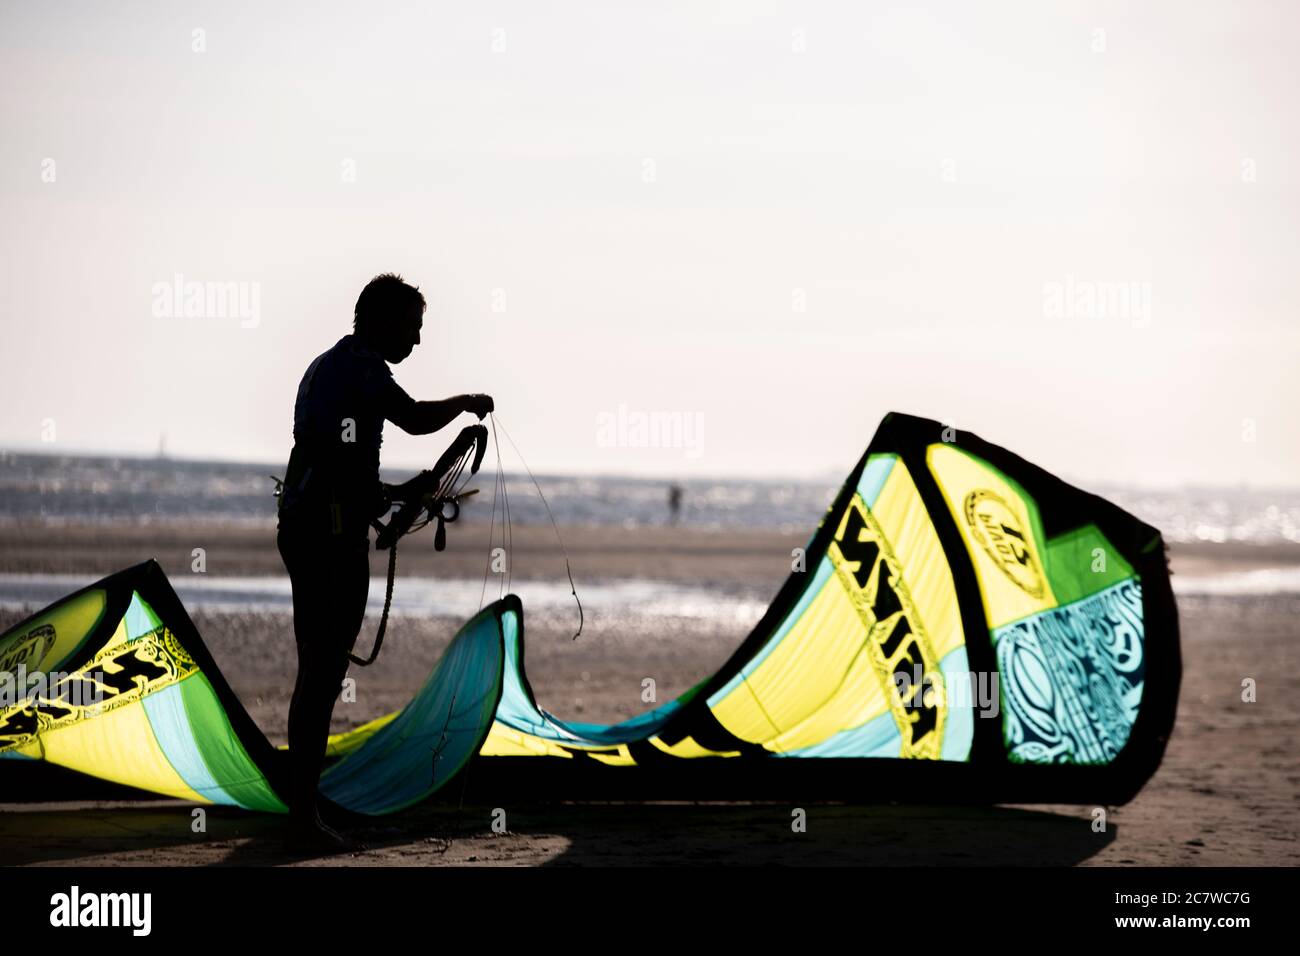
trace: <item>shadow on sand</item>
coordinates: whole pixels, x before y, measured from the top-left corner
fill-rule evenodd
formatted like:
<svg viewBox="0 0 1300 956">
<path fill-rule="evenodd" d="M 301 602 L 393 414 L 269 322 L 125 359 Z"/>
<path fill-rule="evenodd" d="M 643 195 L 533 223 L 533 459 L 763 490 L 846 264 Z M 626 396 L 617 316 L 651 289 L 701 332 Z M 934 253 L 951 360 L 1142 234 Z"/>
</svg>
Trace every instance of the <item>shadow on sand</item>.
<svg viewBox="0 0 1300 956">
<path fill-rule="evenodd" d="M 1112 821 L 1105 833 L 1092 832 L 1089 818 L 1015 808 L 894 805 L 808 805 L 805 832 L 793 832 L 792 807 L 786 804 L 597 803 L 529 805 L 505 809 L 506 833 L 493 833 L 493 807 L 427 805 L 347 831 L 368 846 L 360 853 L 307 857 L 285 853 L 280 838 L 282 818 L 219 807 L 205 808 L 205 832 L 195 832 L 194 808 L 167 801 L 144 804 L 53 804 L 4 807 L 0 815 L 0 864 L 264 866 L 297 863 L 333 866 L 402 865 L 840 865 L 855 866 L 1074 865 L 1086 860 L 1114 841 L 1118 828 Z"/>
</svg>

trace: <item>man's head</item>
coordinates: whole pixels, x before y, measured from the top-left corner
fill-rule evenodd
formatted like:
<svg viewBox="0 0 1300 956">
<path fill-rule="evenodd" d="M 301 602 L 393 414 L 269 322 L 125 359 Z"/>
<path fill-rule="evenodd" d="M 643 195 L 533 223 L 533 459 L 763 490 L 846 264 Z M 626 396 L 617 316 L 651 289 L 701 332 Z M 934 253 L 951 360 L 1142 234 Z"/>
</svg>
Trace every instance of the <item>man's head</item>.
<svg viewBox="0 0 1300 956">
<path fill-rule="evenodd" d="M 354 312 L 354 334 L 368 345 L 378 351 L 389 363 L 400 363 L 420 341 L 420 335 L 426 303 L 418 288 L 407 284 L 398 274 L 388 273 L 377 276 L 367 284 L 358 298 Z"/>
</svg>

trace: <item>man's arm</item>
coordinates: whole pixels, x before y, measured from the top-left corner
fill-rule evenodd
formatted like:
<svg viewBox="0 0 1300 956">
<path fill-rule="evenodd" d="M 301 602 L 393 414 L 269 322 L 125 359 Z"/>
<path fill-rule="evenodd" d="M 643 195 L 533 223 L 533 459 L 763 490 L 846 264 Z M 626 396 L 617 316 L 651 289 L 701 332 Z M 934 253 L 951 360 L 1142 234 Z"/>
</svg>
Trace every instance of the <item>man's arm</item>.
<svg viewBox="0 0 1300 956">
<path fill-rule="evenodd" d="M 462 412 L 474 413 L 481 419 L 494 410 L 494 402 L 490 396 L 482 394 L 462 395 L 439 401 L 418 401 L 411 399 L 398 387 L 394 386 L 394 394 L 401 396 L 390 408 L 386 417 L 410 434 L 427 434 L 441 429 Z M 388 503 L 409 500 L 414 490 L 422 486 L 420 474 L 400 485 L 381 484 Z"/>
<path fill-rule="evenodd" d="M 478 394 L 462 395 L 436 401 L 416 401 L 398 402 L 387 417 L 407 433 L 417 435 L 429 434 L 443 428 L 463 412 L 475 414 L 481 419 L 495 409 L 490 396 Z"/>
</svg>

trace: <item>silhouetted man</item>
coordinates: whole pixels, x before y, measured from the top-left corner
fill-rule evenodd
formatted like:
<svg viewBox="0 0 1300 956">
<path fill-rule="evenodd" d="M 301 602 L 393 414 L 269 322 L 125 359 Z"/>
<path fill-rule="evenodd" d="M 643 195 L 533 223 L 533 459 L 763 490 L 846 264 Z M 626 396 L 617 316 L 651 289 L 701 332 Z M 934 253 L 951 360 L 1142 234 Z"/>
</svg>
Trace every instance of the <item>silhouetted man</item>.
<svg viewBox="0 0 1300 956">
<path fill-rule="evenodd" d="M 394 380 L 387 363 L 401 363 L 419 342 L 426 302 L 419 291 L 396 275 L 384 274 L 367 283 L 356 303 L 353 330 L 310 364 L 299 386 L 294 413 L 294 442 L 279 508 L 278 546 L 291 580 L 299 667 L 289 713 L 288 731 L 291 771 L 288 841 L 295 847 L 340 848 L 348 842 L 320 820 L 316 795 L 332 714 L 364 616 L 369 588 L 369 531 L 372 520 L 388 512 L 390 487 L 379 480 L 379 453 L 385 419 L 412 434 L 429 434 L 444 427 L 465 411 L 482 418 L 494 409 L 488 395 L 464 395 L 440 401 L 414 401 Z"/>
</svg>

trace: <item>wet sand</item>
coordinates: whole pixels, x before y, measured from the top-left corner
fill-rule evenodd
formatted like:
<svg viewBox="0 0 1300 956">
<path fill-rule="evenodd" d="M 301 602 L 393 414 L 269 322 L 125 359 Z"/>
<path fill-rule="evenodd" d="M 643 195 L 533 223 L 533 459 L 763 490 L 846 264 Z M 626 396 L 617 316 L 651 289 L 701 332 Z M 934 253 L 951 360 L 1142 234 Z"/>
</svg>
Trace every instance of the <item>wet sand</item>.
<svg viewBox="0 0 1300 956">
<path fill-rule="evenodd" d="M 490 807 L 430 805 L 387 819 L 359 834 L 371 847 L 362 854 L 295 862 L 334 865 L 500 865 L 703 862 L 1160 865 L 1294 865 L 1300 861 L 1300 747 L 1295 732 L 1300 723 L 1300 595 L 1268 597 L 1183 597 L 1180 603 L 1185 671 L 1178 720 L 1162 767 L 1133 802 L 1110 810 L 1107 832 L 1093 833 L 1090 806 L 961 808 L 917 805 L 810 806 L 808 833 L 793 834 L 788 805 L 686 804 L 528 804 L 506 807 L 509 833 L 493 834 Z M 614 628 L 595 618 L 575 643 L 571 613 L 526 614 L 529 675 L 541 706 L 564 718 L 609 722 L 642 713 L 641 680 L 653 676 L 662 702 L 718 669 L 748 631 L 747 624 L 670 617 Z M 209 807 L 207 834 L 193 834 L 189 805 L 145 798 L 126 802 L 91 800 L 52 804 L 0 801 L 0 862 L 17 864 L 184 865 L 281 863 L 277 818 Z M 282 574 L 270 529 L 187 526 L 0 526 L 0 571 L 99 574 L 154 556 L 172 577 L 190 573 L 190 549 L 204 546 L 210 574 Z M 676 529 L 564 528 L 580 594 L 584 582 L 634 576 L 776 592 L 787 571 L 790 549 L 806 543 L 807 534 Z M 191 615 L 237 694 L 273 743 L 282 743 L 295 662 L 288 614 L 195 612 Z M 334 729 L 345 729 L 401 707 L 436 661 L 460 622 L 452 618 L 394 618 L 379 663 L 355 674 L 358 699 L 335 707 Z M 1295 565 L 1299 549 L 1206 545 L 1172 548 L 1175 573 L 1185 575 Z M 411 574 L 481 575 L 486 527 L 456 525 L 450 550 L 439 556 L 425 540 L 403 549 L 402 569 Z M 517 577 L 564 577 L 550 527 L 514 528 Z M 1258 702 L 1241 703 L 1241 681 L 1248 676 L 1258 681 Z M 0 630 L 26 615 L 0 609 Z M 358 643 L 367 649 L 377 621 L 370 618 Z M 382 574 L 381 557 L 372 555 L 372 573 Z"/>
</svg>

